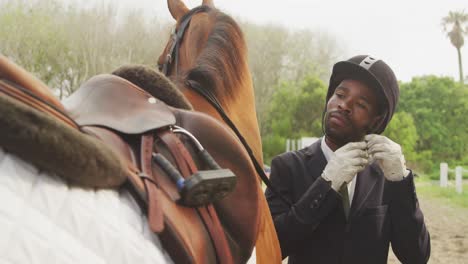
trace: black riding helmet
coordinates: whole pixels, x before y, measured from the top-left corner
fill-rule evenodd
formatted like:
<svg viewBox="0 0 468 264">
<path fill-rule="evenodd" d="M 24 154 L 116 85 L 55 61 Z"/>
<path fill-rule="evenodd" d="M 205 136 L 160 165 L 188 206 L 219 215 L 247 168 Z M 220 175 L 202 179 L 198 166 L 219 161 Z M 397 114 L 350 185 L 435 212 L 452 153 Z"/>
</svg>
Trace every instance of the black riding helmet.
<svg viewBox="0 0 468 264">
<path fill-rule="evenodd" d="M 336 63 L 333 68 L 326 99 L 326 103 L 331 98 L 336 88 L 343 80 L 348 79 L 358 80 L 363 82 L 376 91 L 379 104 L 379 107 L 384 115 L 384 117 L 381 123 L 377 125 L 372 132 L 379 134 L 383 132 L 393 116 L 399 97 L 399 86 L 394 73 L 390 67 L 383 61 L 367 55 L 358 55 L 347 60 Z"/>
</svg>

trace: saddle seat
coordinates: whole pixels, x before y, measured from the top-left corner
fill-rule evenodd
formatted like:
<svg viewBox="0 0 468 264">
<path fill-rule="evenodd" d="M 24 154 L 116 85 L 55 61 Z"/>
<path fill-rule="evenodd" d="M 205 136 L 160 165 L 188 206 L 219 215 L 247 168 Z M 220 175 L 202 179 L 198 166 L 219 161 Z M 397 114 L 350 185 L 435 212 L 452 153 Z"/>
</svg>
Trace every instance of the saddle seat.
<svg viewBox="0 0 468 264">
<path fill-rule="evenodd" d="M 70 117 L 81 126 L 101 126 L 105 127 L 128 134 L 139 134 L 156 129 L 176 124 L 175 117 L 167 105 L 161 101 L 153 97 L 142 89 L 123 79 L 107 74 L 102 74 L 91 78 L 69 97 L 62 101 L 65 108 Z"/>
</svg>

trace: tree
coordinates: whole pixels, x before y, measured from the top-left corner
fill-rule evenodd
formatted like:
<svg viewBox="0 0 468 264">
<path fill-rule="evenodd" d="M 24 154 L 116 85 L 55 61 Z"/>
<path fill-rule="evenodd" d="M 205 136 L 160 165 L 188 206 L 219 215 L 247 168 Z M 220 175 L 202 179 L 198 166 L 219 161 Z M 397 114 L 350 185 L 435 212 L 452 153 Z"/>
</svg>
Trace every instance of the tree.
<svg viewBox="0 0 468 264">
<path fill-rule="evenodd" d="M 464 89 L 452 79 L 447 77 L 425 76 L 423 77 L 413 78 L 411 82 L 401 84 L 401 92 L 399 110 L 411 114 L 418 133 L 418 137 L 415 150 L 419 155 L 425 155 L 431 158 L 431 162 L 435 166 L 441 162 L 458 162 L 463 160 L 468 152 L 468 133 L 466 133 L 466 124 L 468 124 L 468 89 Z"/>
<path fill-rule="evenodd" d="M 26 1 L 0 0 L 0 52 L 35 75 L 56 91 L 60 98 L 67 96 L 79 87 L 84 81 L 97 74 L 108 73 L 124 64 L 134 63 L 155 65 L 158 56 L 163 49 L 164 41 L 169 38 L 169 23 L 161 23 L 157 17 L 150 19 L 142 17 L 140 10 L 127 11 L 123 16 L 117 16 L 117 9 L 110 3 L 97 7 L 86 8 L 65 4 L 57 0 Z"/>
<path fill-rule="evenodd" d="M 262 137 L 267 135 L 268 131 L 265 123 L 267 119 L 268 108 L 275 90 L 280 87 L 282 82 L 293 83 L 291 82 L 299 83 L 305 78 L 310 75 L 316 76 L 323 81 L 327 82 L 330 75 L 330 71 L 333 64 L 341 53 L 338 42 L 332 35 L 318 31 L 313 31 L 305 29 L 301 30 L 289 30 L 281 26 L 271 24 L 261 25 L 245 22 L 240 23 L 247 42 L 249 59 L 249 65 L 252 75 L 256 99 L 256 106 L 257 114 L 259 119 Z M 290 87 L 292 92 L 296 87 Z"/>
<path fill-rule="evenodd" d="M 288 37 L 288 31 L 280 26 L 270 25 L 261 26 L 246 22 L 242 22 L 241 25 L 247 44 L 248 49 L 249 67 L 252 74 L 253 85 L 255 90 L 256 108 L 260 127 L 263 132 L 265 116 L 269 104 L 275 87 L 279 84 L 281 76 L 280 71 L 283 67 L 283 57 L 287 52 L 288 47 L 285 41 Z"/>
<path fill-rule="evenodd" d="M 313 76 L 306 76 L 301 82 L 283 82 L 278 88 L 272 97 L 271 103 L 267 113 L 267 118 L 265 124 L 266 133 L 262 136 L 264 152 L 264 160 L 268 163 L 272 157 L 284 151 L 286 139 L 291 138 L 296 139 L 305 136 L 321 136 L 322 132 L 321 119 L 325 104 L 325 100 L 327 88 L 323 82 L 318 78 Z"/>
<path fill-rule="evenodd" d="M 418 161 L 418 156 L 415 150 L 416 145 L 419 138 L 414 120 L 411 114 L 403 111 L 399 111 L 394 114 L 391 121 L 383 134 L 384 135 L 401 145 L 406 161 L 412 165 L 410 165 L 414 170 L 414 166 Z"/>
<path fill-rule="evenodd" d="M 464 35 L 468 32 L 463 28 L 468 21 L 468 14 L 465 14 L 464 11 L 450 11 L 448 15 L 442 19 L 442 24 L 444 32 L 446 32 L 453 46 L 457 49 L 459 69 L 459 74 L 460 82 L 463 86 L 464 80 L 462 62 L 461 48 L 464 44 Z"/>
</svg>

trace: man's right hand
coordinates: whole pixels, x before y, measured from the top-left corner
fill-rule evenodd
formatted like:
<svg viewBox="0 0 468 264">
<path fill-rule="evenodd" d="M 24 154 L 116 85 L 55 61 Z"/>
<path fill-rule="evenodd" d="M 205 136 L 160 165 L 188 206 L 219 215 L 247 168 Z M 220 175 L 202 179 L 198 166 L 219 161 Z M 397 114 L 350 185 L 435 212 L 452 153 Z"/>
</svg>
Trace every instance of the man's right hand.
<svg viewBox="0 0 468 264">
<path fill-rule="evenodd" d="M 344 183 L 348 183 L 354 178 L 356 174 L 364 169 L 368 164 L 368 155 L 366 150 L 367 146 L 367 142 L 352 142 L 347 144 L 335 151 L 333 155 L 330 159 L 321 176 L 326 180 L 331 182 L 331 186 L 335 191 L 339 191 L 339 190 Z"/>
</svg>

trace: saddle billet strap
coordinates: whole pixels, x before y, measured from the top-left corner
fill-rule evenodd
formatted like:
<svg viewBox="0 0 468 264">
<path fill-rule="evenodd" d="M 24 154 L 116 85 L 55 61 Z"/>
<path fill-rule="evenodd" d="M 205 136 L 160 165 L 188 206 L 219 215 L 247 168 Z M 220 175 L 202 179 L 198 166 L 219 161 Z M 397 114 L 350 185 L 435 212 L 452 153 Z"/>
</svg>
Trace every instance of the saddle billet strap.
<svg viewBox="0 0 468 264">
<path fill-rule="evenodd" d="M 158 233 L 162 232 L 164 228 L 164 221 L 162 205 L 160 198 L 162 194 L 156 184 L 156 180 L 152 172 L 152 164 L 151 166 L 154 138 L 152 132 L 141 135 L 140 160 L 141 174 L 145 187 L 148 197 L 148 219 L 150 227 L 153 232 Z"/>
<path fill-rule="evenodd" d="M 58 119 L 64 123 L 72 128 L 79 130 L 79 126 L 66 114 L 57 107 L 51 104 L 37 96 L 32 92 L 14 83 L 8 82 L 10 81 L 0 79 L 0 92 L 1 92 L 14 99 L 41 112 L 48 114 Z"/>
<path fill-rule="evenodd" d="M 175 159 L 176 165 L 181 172 L 183 177 L 186 179 L 192 174 L 194 170 L 197 170 L 195 165 L 190 163 L 190 160 L 192 160 L 191 156 L 188 152 L 183 144 L 178 138 L 175 134 L 168 130 L 161 130 L 163 131 L 158 131 L 157 135 L 167 147 L 174 159 Z"/>
<path fill-rule="evenodd" d="M 229 264 L 233 263 L 233 258 L 228 244 L 227 239 L 216 212 L 212 205 L 207 205 L 209 206 L 198 207 L 197 210 L 205 223 L 215 248 L 219 263 L 224 263 Z M 198 171 L 198 170 L 190 154 L 183 144 L 175 134 L 167 130 L 162 130 L 157 132 L 157 134 L 170 151 L 176 162 L 184 178 L 187 178 Z"/>
</svg>

